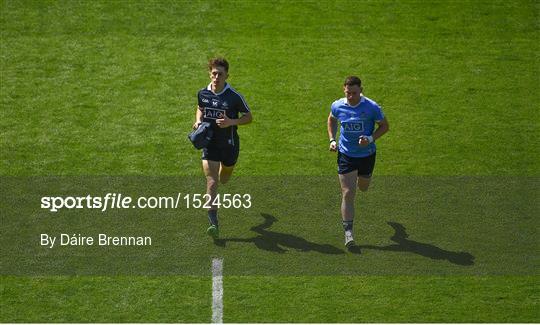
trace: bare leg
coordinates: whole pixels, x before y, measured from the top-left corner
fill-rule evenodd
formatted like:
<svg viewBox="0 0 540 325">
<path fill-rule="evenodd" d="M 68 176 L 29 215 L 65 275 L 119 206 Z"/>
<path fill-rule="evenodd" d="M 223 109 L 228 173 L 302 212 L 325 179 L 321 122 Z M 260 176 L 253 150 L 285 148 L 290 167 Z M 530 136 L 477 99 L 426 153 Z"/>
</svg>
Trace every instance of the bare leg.
<svg viewBox="0 0 540 325">
<path fill-rule="evenodd" d="M 366 192 L 368 189 L 370 184 L 371 178 L 369 177 L 362 176 L 358 176 L 357 185 L 358 183 L 358 189 L 363 192 Z"/>
<path fill-rule="evenodd" d="M 341 186 L 342 194 L 341 212 L 342 216 L 344 233 L 345 237 L 345 246 L 349 248 L 354 247 L 354 242 L 352 230 L 354 217 L 354 203 L 356 191 L 358 175 L 357 171 L 355 171 L 345 174 L 340 174 L 339 177 Z"/>
<path fill-rule="evenodd" d="M 226 184 L 229 180 L 233 172 L 235 165 L 229 166 L 225 166 L 222 164 L 221 164 L 219 172 L 219 179 L 222 184 Z"/>
<path fill-rule="evenodd" d="M 352 221 L 354 218 L 354 201 L 356 192 L 357 180 L 357 171 L 355 171 L 345 174 L 339 174 L 339 177 L 342 193 L 341 213 L 343 221 Z"/>
<path fill-rule="evenodd" d="M 217 194 L 219 175 L 220 162 L 207 160 L 202 160 L 202 165 L 204 174 L 206 178 L 207 187 L 206 189 L 206 193 L 209 194 L 213 203 L 213 201 Z M 217 210 L 217 207 L 212 206 L 211 210 Z"/>
</svg>

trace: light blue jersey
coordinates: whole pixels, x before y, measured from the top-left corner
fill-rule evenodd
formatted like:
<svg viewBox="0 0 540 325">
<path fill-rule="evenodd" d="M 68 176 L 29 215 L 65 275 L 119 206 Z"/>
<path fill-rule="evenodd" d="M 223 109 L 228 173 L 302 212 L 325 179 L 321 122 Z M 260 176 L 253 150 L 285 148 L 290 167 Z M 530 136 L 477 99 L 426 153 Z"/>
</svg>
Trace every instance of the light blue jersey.
<svg viewBox="0 0 540 325">
<path fill-rule="evenodd" d="M 331 104 L 331 113 L 333 117 L 337 119 L 340 123 L 339 150 L 342 153 L 350 157 L 367 157 L 376 152 L 376 146 L 374 142 L 364 147 L 359 146 L 359 139 L 361 135 L 371 136 L 375 128 L 375 123 L 384 120 L 384 115 L 382 110 L 378 104 L 367 97 L 361 96 L 360 102 L 355 106 L 350 106 L 347 102 L 347 98 L 342 98 Z"/>
</svg>

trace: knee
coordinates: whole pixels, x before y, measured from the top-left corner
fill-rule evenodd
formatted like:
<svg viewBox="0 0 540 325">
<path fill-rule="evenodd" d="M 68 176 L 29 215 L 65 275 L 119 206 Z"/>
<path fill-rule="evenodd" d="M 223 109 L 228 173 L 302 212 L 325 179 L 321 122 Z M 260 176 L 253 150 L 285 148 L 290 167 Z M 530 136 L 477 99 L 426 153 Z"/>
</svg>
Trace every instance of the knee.
<svg viewBox="0 0 540 325">
<path fill-rule="evenodd" d="M 344 200 L 353 200 L 356 192 L 354 188 L 343 188 L 342 191 L 342 196 Z"/>
<path fill-rule="evenodd" d="M 210 190 L 216 190 L 218 185 L 218 181 L 213 177 L 207 177 L 207 189 Z"/>
<path fill-rule="evenodd" d="M 370 179 L 368 178 L 359 177 L 358 179 L 357 186 L 360 191 L 365 192 L 367 191 L 370 185 Z"/>
<path fill-rule="evenodd" d="M 220 183 L 222 184 L 226 184 L 230 179 L 230 175 L 225 175 L 227 176 L 221 175 L 220 178 Z"/>
<path fill-rule="evenodd" d="M 363 192 L 367 192 L 369 187 L 369 184 L 358 184 L 358 189 Z"/>
<path fill-rule="evenodd" d="M 226 184 L 230 179 L 232 175 L 233 169 L 233 167 L 226 167 L 228 168 L 223 167 L 222 168 L 219 175 L 219 180 L 221 184 Z"/>
</svg>

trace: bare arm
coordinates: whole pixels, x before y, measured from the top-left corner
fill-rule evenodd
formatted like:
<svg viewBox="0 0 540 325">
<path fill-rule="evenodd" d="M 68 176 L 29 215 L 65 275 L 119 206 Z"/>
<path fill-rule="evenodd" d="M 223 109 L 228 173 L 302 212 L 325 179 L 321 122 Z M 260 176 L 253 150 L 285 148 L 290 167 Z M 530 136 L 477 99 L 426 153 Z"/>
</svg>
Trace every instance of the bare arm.
<svg viewBox="0 0 540 325">
<path fill-rule="evenodd" d="M 366 136 L 364 135 L 359 137 L 359 145 L 362 146 L 366 146 L 378 139 L 386 133 L 389 129 L 389 124 L 386 118 L 386 116 L 383 120 L 379 121 L 376 122 L 377 126 L 377 128 L 373 133 L 371 136 Z"/>
<path fill-rule="evenodd" d="M 378 139 L 383 136 L 383 135 L 389 131 L 389 124 L 386 118 L 386 116 L 384 119 L 378 122 L 376 122 L 378 126 L 377 129 L 373 132 L 372 137 L 373 135 L 373 141 L 374 141 Z"/>
<path fill-rule="evenodd" d="M 331 115 L 333 114 L 330 113 L 327 120 L 327 130 L 329 139 L 335 141 L 330 141 L 330 145 L 329 150 L 332 151 L 336 151 L 337 149 L 335 138 L 336 137 L 337 129 L 338 122 L 336 118 Z"/>
<path fill-rule="evenodd" d="M 245 112 L 240 118 L 236 119 L 231 119 L 225 115 L 224 115 L 222 119 L 220 119 L 216 120 L 217 125 L 221 128 L 225 128 L 234 125 L 243 125 L 251 123 L 253 119 L 252 114 L 251 112 Z"/>
<path fill-rule="evenodd" d="M 196 110 L 196 112 L 195 121 L 193 125 L 193 129 L 197 129 L 197 128 L 201 122 L 202 124 L 203 118 L 203 113 L 200 107 L 199 106 Z"/>
<path fill-rule="evenodd" d="M 239 119 L 233 120 L 237 122 L 236 123 L 235 125 L 243 125 L 251 123 L 253 119 L 252 114 L 251 112 L 246 112 L 248 113 L 244 113 Z"/>
</svg>

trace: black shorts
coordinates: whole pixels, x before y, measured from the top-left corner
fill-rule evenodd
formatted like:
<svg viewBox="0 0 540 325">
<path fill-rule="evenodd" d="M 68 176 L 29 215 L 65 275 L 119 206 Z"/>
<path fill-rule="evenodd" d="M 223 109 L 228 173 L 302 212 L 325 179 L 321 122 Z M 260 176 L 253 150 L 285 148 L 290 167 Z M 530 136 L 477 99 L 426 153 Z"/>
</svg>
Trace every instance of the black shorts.
<svg viewBox="0 0 540 325">
<path fill-rule="evenodd" d="M 223 165 L 229 167 L 235 165 L 238 159 L 239 153 L 239 140 L 233 145 L 228 145 L 218 146 L 211 144 L 207 147 L 202 149 L 202 160 L 206 160 L 217 161 L 222 162 Z"/>
<path fill-rule="evenodd" d="M 358 176 L 369 178 L 372 174 L 374 168 L 376 157 L 376 153 L 366 157 L 360 157 L 358 158 L 354 157 L 350 157 L 338 151 L 337 159 L 338 167 L 338 174 L 346 174 L 358 170 Z"/>
</svg>

